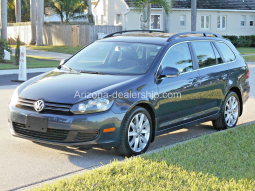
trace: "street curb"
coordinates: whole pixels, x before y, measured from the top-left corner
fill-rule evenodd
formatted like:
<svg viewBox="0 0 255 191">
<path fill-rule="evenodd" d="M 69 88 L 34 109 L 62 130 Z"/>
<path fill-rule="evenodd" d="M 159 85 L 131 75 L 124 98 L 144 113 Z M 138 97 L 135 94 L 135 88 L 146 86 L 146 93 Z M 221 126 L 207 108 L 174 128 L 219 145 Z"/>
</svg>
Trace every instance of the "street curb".
<svg viewBox="0 0 255 191">
<path fill-rule="evenodd" d="M 104 165 L 102 164 L 103 165 L 98 165 L 89 167 L 85 169 L 78 170 L 70 173 L 66 173 L 66 174 L 51 178 L 47 179 L 24 186 L 17 188 L 11 189 L 14 190 L 21 191 L 30 190 L 34 188 L 37 188 L 46 184 L 53 184 L 53 183 L 63 179 L 69 179 L 74 176 L 80 174 L 87 172 L 96 168 L 101 167 Z M 157 148 L 153 150 L 147 152 L 143 154 L 136 156 L 137 157 L 161 151 L 175 146 L 179 144 L 183 144 L 187 142 L 191 141 L 195 139 L 203 137 L 207 135 L 220 133 L 228 131 L 232 129 L 238 128 L 238 127 L 246 125 L 255 124 L 255 121 L 251 121 L 253 122 L 249 122 L 241 124 L 233 128 L 219 131 L 217 132 L 212 132 L 206 133 L 191 137 L 186 140 L 174 143 L 174 144 L 169 145 Z M 118 162 L 122 162 L 126 159 L 124 157 L 123 159 L 118 161 Z M 107 164 L 108 165 L 112 163 Z"/>
</svg>

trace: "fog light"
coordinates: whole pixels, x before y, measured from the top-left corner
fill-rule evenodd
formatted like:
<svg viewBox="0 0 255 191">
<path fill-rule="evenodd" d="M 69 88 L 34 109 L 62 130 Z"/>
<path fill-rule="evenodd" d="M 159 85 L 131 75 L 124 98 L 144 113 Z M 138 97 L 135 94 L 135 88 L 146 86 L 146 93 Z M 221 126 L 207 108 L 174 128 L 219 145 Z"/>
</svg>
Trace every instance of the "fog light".
<svg viewBox="0 0 255 191">
<path fill-rule="evenodd" d="M 82 103 L 83 104 L 80 104 L 78 108 L 81 113 L 84 113 L 86 110 L 86 105 Z"/>
<path fill-rule="evenodd" d="M 108 128 L 103 130 L 104 133 L 109 132 L 114 132 L 115 131 L 115 127 L 111 127 L 113 128 Z"/>
</svg>

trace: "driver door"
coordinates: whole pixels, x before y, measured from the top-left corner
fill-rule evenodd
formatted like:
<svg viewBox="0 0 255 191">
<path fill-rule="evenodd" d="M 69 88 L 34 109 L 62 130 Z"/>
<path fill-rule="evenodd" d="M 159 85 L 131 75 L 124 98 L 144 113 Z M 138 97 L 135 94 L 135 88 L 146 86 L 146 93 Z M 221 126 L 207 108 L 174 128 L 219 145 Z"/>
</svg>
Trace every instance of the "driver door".
<svg viewBox="0 0 255 191">
<path fill-rule="evenodd" d="M 190 48 L 188 43 L 185 42 L 171 46 L 162 61 L 159 70 L 163 70 L 165 66 L 166 67 L 172 67 L 177 68 L 182 72 L 178 77 L 161 79 L 158 83 L 159 97 L 159 107 L 158 111 L 159 117 L 159 125 L 158 130 L 160 130 L 179 125 L 180 124 L 194 120 L 198 117 L 198 113 L 200 112 L 199 104 L 200 98 L 200 92 L 199 75 L 198 71 L 193 70 L 193 66 L 192 57 L 190 52 Z"/>
</svg>

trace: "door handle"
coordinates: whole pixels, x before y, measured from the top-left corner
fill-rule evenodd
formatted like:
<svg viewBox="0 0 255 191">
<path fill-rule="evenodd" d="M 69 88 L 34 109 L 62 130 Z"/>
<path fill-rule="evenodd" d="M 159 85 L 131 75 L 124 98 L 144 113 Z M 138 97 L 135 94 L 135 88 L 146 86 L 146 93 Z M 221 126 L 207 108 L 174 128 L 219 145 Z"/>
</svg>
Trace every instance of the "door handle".
<svg viewBox="0 0 255 191">
<path fill-rule="evenodd" d="M 194 87 L 197 87 L 200 83 L 200 81 L 199 83 L 197 79 L 194 79 L 192 84 L 193 84 Z"/>
</svg>

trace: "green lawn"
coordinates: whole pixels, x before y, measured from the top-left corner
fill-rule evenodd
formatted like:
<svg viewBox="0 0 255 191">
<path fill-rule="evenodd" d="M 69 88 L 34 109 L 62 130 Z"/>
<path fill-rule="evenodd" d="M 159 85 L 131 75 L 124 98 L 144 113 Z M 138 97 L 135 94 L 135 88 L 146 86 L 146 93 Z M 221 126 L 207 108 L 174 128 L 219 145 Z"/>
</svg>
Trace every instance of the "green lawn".
<svg viewBox="0 0 255 191">
<path fill-rule="evenodd" d="M 55 52 L 59 53 L 74 54 L 78 51 L 84 47 L 76 47 L 60 46 L 26 46 L 26 47 L 31 49 L 44 51 Z M 17 47 L 13 45 L 10 47 L 15 48 Z"/>
<path fill-rule="evenodd" d="M 194 139 L 156 153 L 146 154 L 141 157 L 127 159 L 121 163 L 116 161 L 111 164 L 101 167 L 80 175 L 73 176 L 72 178 L 59 181 L 51 185 L 45 185 L 34 190 L 255 190 L 255 124 L 237 127 L 232 129 Z"/>
<path fill-rule="evenodd" d="M 255 62 L 255 55 L 250 55 L 252 56 L 243 56 L 243 57 L 246 61 L 247 62 Z"/>
<path fill-rule="evenodd" d="M 27 57 L 27 68 L 43 68 L 52 67 L 56 67 L 60 64 L 59 63 L 58 61 L 53 61 L 47 60 L 51 58 L 46 58 L 36 57 L 37 59 L 29 57 Z M 0 70 L 11 69 L 18 69 L 19 67 L 18 65 L 14 65 L 14 57 L 11 57 L 11 61 L 5 61 L 9 63 L 10 64 L 4 63 L 0 63 Z M 43 59 L 45 60 L 40 60 Z"/>
<path fill-rule="evenodd" d="M 241 48 L 237 48 L 237 49 L 242 55 L 247 54 L 255 54 L 255 47 L 239 47 Z"/>
</svg>

